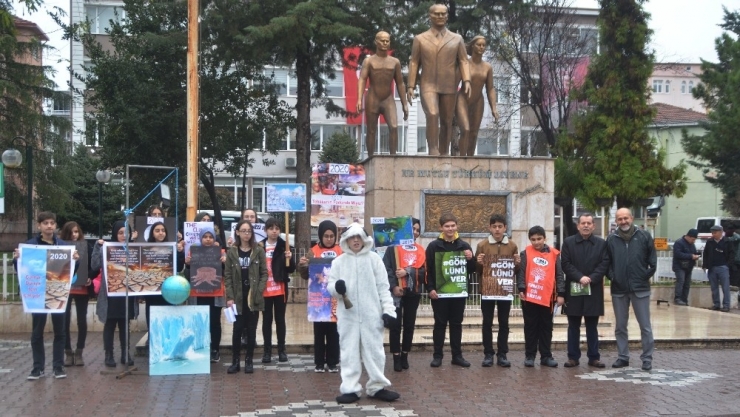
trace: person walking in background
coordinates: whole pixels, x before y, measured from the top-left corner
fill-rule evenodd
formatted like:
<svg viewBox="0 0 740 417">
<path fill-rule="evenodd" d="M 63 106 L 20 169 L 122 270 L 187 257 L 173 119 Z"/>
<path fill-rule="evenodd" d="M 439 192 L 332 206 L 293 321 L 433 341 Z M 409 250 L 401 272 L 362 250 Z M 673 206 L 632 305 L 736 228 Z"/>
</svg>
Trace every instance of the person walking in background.
<svg viewBox="0 0 740 417">
<path fill-rule="evenodd" d="M 621 368 L 629 366 L 629 345 L 628 332 L 629 308 L 631 303 L 641 331 L 642 359 L 642 369 L 648 371 L 652 369 L 654 342 L 650 320 L 650 281 L 657 269 L 657 254 L 652 236 L 647 232 L 637 228 L 633 224 L 634 218 L 630 209 L 621 207 L 616 213 L 617 230 L 607 238 L 607 250 L 610 261 L 607 275 L 611 280 L 611 293 L 615 319 L 615 335 L 618 351 L 618 359 L 612 364 L 612 368 Z"/>
<path fill-rule="evenodd" d="M 87 315 L 90 296 L 89 289 L 91 284 L 91 280 L 89 272 L 83 275 L 87 276 L 84 282 L 75 282 L 70 289 L 70 297 L 66 307 L 65 318 L 65 357 L 64 366 L 84 366 L 83 352 L 87 334 Z M 60 238 L 65 241 L 74 244 L 78 247 L 78 253 L 82 250 L 88 251 L 87 244 L 84 239 L 84 235 L 78 223 L 71 221 L 64 224 L 60 232 Z M 72 350 L 70 333 L 71 313 L 71 308 L 73 300 L 76 308 L 77 328 L 77 337 L 76 350 Z M 87 260 L 81 265 L 77 265 L 77 269 L 78 275 L 82 270 L 87 271 L 88 267 L 87 261 L 89 258 L 85 256 L 81 258 Z M 77 242 L 82 242 L 82 245 L 78 245 Z"/>
<path fill-rule="evenodd" d="M 340 359 L 339 335 L 336 322 L 315 322 L 313 323 L 314 337 L 314 354 L 315 372 L 324 373 L 326 364 L 330 373 L 335 373 L 339 371 L 337 366 Z M 297 268 L 303 280 L 309 280 L 309 263 L 311 258 L 321 258 L 334 259 L 343 253 L 342 249 L 337 243 L 338 234 L 336 225 L 331 220 L 324 220 L 319 224 L 318 229 L 319 242 L 310 249 L 306 256 L 300 258 Z M 332 298 L 332 310 L 336 312 L 336 298 Z"/>
<path fill-rule="evenodd" d="M 415 242 L 410 245 L 399 245 L 388 248 L 385 253 L 383 260 L 388 276 L 390 288 L 396 310 L 396 324 L 389 329 L 390 350 L 393 355 L 394 371 L 399 372 L 409 368 L 408 357 L 412 344 L 417 313 L 421 297 L 420 286 L 426 280 L 425 249 L 419 244 Z M 420 235 L 420 219 L 412 218 L 413 235 L 415 241 Z M 401 342 L 401 328 L 403 332 L 403 346 Z"/>
<path fill-rule="evenodd" d="M 558 250 L 547 245 L 545 230 L 540 226 L 533 226 L 528 233 L 530 243 L 520 255 L 521 265 L 517 274 L 517 284 L 522 302 L 522 313 L 524 320 L 525 350 L 525 367 L 533 367 L 536 354 L 539 349 L 541 359 L 540 364 L 549 367 L 557 367 L 558 363 L 552 358 L 551 347 L 553 324 L 553 309 L 555 302 L 559 307 L 564 304 L 565 287 L 562 268 Z"/>
<path fill-rule="evenodd" d="M 581 356 L 580 343 L 581 320 L 585 322 L 586 332 L 588 365 L 597 368 L 604 368 L 605 364 L 600 361 L 598 329 L 599 316 L 604 316 L 604 276 L 609 266 L 609 260 L 606 249 L 606 241 L 600 237 L 593 235 L 594 225 L 593 213 L 583 213 L 578 218 L 577 228 L 579 233 L 564 239 L 561 254 L 561 260 L 562 268 L 565 274 L 565 312 L 568 318 L 567 344 L 568 348 L 568 360 L 563 366 L 568 367 L 577 367 Z"/>
<path fill-rule="evenodd" d="M 675 305 L 684 306 L 688 305 L 688 297 L 691 284 L 692 272 L 697 260 L 700 256 L 695 246 L 695 242 L 698 236 L 698 230 L 692 228 L 681 238 L 674 242 L 672 268 L 676 276 L 674 303 Z"/>
<path fill-rule="evenodd" d="M 228 368 L 227 373 L 232 374 L 239 372 L 240 366 L 241 337 L 244 330 L 247 334 L 246 355 L 244 372 L 249 374 L 253 373 L 253 354 L 256 342 L 256 330 L 259 317 L 258 312 L 263 310 L 265 304 L 263 296 L 263 292 L 266 286 L 268 274 L 264 249 L 255 242 L 252 226 L 249 221 L 242 220 L 237 223 L 235 240 L 234 245 L 229 248 L 227 253 L 224 274 L 225 296 L 227 309 L 236 304 L 237 312 L 236 321 L 233 325 L 232 344 L 232 365 Z"/>
<path fill-rule="evenodd" d="M 711 310 L 720 310 L 724 312 L 729 312 L 730 304 L 730 293 L 729 289 L 730 271 L 729 267 L 733 263 L 734 259 L 733 246 L 732 242 L 740 240 L 740 236 L 736 233 L 729 237 L 724 237 L 723 227 L 719 225 L 714 225 L 709 229 L 713 237 L 706 242 L 703 254 L 703 267 L 707 273 L 711 288 L 713 306 Z M 721 285 L 723 295 L 721 303 L 720 301 L 719 290 Z"/>
<path fill-rule="evenodd" d="M 48 316 L 46 313 L 32 313 L 32 325 L 31 344 L 33 359 L 33 368 L 27 379 L 36 380 L 44 376 L 45 361 L 44 330 Z M 53 344 L 53 374 L 56 379 L 66 378 L 67 374 L 64 365 L 64 346 L 66 337 L 65 328 L 65 313 L 53 313 L 51 317 L 54 335 Z M 56 236 L 56 214 L 44 210 L 37 215 L 37 226 L 39 234 L 25 243 L 31 245 L 67 245 L 68 243 Z M 17 261 L 21 252 L 16 248 L 13 254 L 13 262 L 15 270 L 18 271 Z M 75 261 L 79 259 L 78 251 L 75 251 L 73 257 Z"/>
<path fill-rule="evenodd" d="M 289 274 L 295 271 L 296 265 L 292 255 L 291 249 L 280 236 L 280 223 L 272 217 L 266 220 L 265 227 L 268 236 L 260 245 L 264 248 L 267 260 L 268 280 L 263 295 L 265 306 L 263 314 L 262 329 L 264 348 L 262 363 L 270 363 L 272 350 L 272 324 L 274 319 L 276 326 L 276 334 L 278 346 L 278 362 L 288 362 L 285 344 L 286 332 L 286 322 L 285 317 L 287 301 L 287 286 L 290 281 Z"/>
<path fill-rule="evenodd" d="M 512 301 L 508 300 L 481 300 L 481 309 L 483 318 L 482 331 L 482 339 L 484 350 L 484 359 L 482 363 L 483 368 L 493 366 L 493 358 L 496 352 L 493 347 L 492 328 L 495 308 L 498 304 L 498 327 L 497 344 L 498 352 L 496 364 L 502 367 L 511 367 L 508 357 L 509 319 Z M 506 236 L 507 226 L 506 216 L 495 214 L 490 217 L 489 226 L 490 234 L 487 239 L 480 241 L 476 248 L 475 255 L 478 276 L 482 278 L 486 259 L 495 260 L 502 258 L 510 258 L 514 260 L 516 272 L 519 268 L 520 257 L 517 245 Z"/>
</svg>

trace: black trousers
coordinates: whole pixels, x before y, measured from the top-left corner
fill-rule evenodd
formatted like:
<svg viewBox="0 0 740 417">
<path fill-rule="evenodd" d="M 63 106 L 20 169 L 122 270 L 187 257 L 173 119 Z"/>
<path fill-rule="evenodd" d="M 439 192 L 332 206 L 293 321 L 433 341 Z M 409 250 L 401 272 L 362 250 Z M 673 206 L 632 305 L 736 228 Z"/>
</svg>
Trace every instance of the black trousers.
<svg viewBox="0 0 740 417">
<path fill-rule="evenodd" d="M 221 321 L 221 313 L 222 307 L 215 306 L 216 297 L 196 297 L 196 305 L 205 306 L 209 306 L 210 321 L 211 349 L 213 351 L 219 351 L 220 347 L 222 330 Z"/>
<path fill-rule="evenodd" d="M 440 298 L 431 301 L 434 317 L 433 339 L 434 349 L 433 357 L 438 358 L 443 358 L 443 349 L 447 325 L 449 321 L 450 344 L 452 357 L 462 356 L 461 342 L 462 334 L 462 324 L 467 298 Z"/>
<path fill-rule="evenodd" d="M 242 332 L 246 332 L 247 341 L 246 352 L 247 358 L 252 358 L 256 342 L 256 331 L 259 318 L 259 312 L 252 312 L 249 308 L 246 298 L 244 298 L 242 306 L 242 314 L 236 316 L 236 321 L 233 325 L 232 342 L 232 352 L 234 364 L 239 360 L 241 347 L 241 342 Z"/>
<path fill-rule="evenodd" d="M 104 350 L 107 351 L 113 351 L 113 340 L 116 327 L 118 327 L 119 333 L 119 338 L 122 354 L 126 346 L 126 335 L 125 331 L 126 323 L 126 318 L 108 318 L 104 324 L 103 332 Z"/>
<path fill-rule="evenodd" d="M 484 350 L 484 354 L 494 355 L 492 332 L 494 311 L 497 304 L 499 309 L 498 314 L 498 327 L 497 346 L 499 354 L 508 354 L 509 322 L 510 311 L 512 302 L 508 300 L 481 300 L 481 307 L 483 320 L 482 323 L 482 339 Z"/>
<path fill-rule="evenodd" d="M 47 321 L 48 313 L 32 313 L 32 328 L 31 343 L 33 359 L 33 369 L 44 370 L 45 364 L 44 329 Z M 66 339 L 65 330 L 65 314 L 59 313 L 50 314 L 54 333 L 53 346 L 53 360 L 52 364 L 54 368 L 63 367 L 64 344 Z"/>
<path fill-rule="evenodd" d="M 526 358 L 534 358 L 539 349 L 541 358 L 547 358 L 552 356 L 551 351 L 551 346 L 553 326 L 552 308 L 533 303 L 522 300 L 522 310 L 524 321 L 525 347 L 525 354 Z"/>
<path fill-rule="evenodd" d="M 421 297 L 420 295 L 410 295 L 401 297 L 400 306 L 396 308 L 397 326 L 389 330 L 389 340 L 391 353 L 397 354 L 402 352 L 409 352 L 411 348 L 414 332 L 417 313 Z M 401 334 L 403 334 L 403 342 L 401 345 Z"/>
<path fill-rule="evenodd" d="M 76 349 L 84 349 L 87 333 L 87 323 L 86 319 L 90 295 L 84 294 L 70 294 L 70 298 L 67 304 L 65 315 L 65 349 L 70 350 L 72 349 L 71 344 L 70 327 L 71 319 L 71 307 L 73 300 L 76 308 L 77 324 L 77 329 L 78 327 Z"/>
<path fill-rule="evenodd" d="M 340 355 L 340 350 L 339 337 L 336 323 L 332 322 L 313 322 L 314 336 L 315 366 L 322 367 L 326 364 L 330 367 L 334 367 L 339 363 Z"/>
<path fill-rule="evenodd" d="M 265 348 L 272 347 L 272 324 L 274 319 L 276 326 L 277 341 L 278 347 L 281 350 L 285 348 L 286 329 L 286 322 L 285 318 L 286 310 L 286 302 L 284 295 L 265 297 L 265 308 L 263 314 L 262 328 L 263 338 Z"/>
</svg>

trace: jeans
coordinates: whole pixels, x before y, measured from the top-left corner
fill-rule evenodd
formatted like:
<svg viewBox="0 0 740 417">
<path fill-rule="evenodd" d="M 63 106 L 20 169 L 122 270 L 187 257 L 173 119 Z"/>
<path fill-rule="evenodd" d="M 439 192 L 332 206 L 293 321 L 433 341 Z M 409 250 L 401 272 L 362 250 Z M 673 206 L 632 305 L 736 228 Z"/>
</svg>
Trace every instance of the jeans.
<svg viewBox="0 0 740 417">
<path fill-rule="evenodd" d="M 467 298 L 440 298 L 431 301 L 434 317 L 433 339 L 434 349 L 433 358 L 443 358 L 443 349 L 447 324 L 449 322 L 449 333 L 451 351 L 453 358 L 462 356 L 461 342 L 462 336 L 462 325 Z"/>
<path fill-rule="evenodd" d="M 409 352 L 411 348 L 418 308 L 420 301 L 420 295 L 413 295 L 401 297 L 400 306 L 396 308 L 396 312 L 397 320 L 399 325 L 394 327 L 389 330 L 389 335 L 390 351 L 395 354 L 403 352 Z M 403 341 L 401 345 L 401 329 L 402 327 Z"/>
<path fill-rule="evenodd" d="M 492 341 L 492 330 L 494 311 L 497 304 L 498 306 L 498 325 L 497 346 L 499 354 L 504 354 L 508 353 L 509 323 L 509 317 L 512 302 L 507 300 L 481 300 L 481 307 L 483 319 L 482 326 L 482 339 L 484 350 L 484 354 L 491 355 L 495 354 Z"/>
<path fill-rule="evenodd" d="M 578 361 L 581 357 L 580 342 L 580 336 L 581 316 L 572 316 L 568 316 L 567 344 L 568 352 L 568 358 Z M 584 316 L 586 329 L 587 345 L 587 356 L 590 361 L 600 360 L 598 333 L 597 329 L 599 318 L 598 316 Z"/>
<path fill-rule="evenodd" d="M 77 320 L 78 333 L 76 349 L 82 350 L 85 346 L 87 331 L 87 323 L 86 319 L 90 295 L 76 294 L 70 294 L 70 298 L 67 304 L 65 315 L 65 349 L 72 350 L 70 333 L 71 315 L 71 305 L 73 300 L 75 304 Z"/>
<path fill-rule="evenodd" d="M 708 277 L 710 283 L 712 296 L 713 308 L 720 308 L 719 291 L 719 286 L 721 285 L 723 294 L 722 307 L 729 309 L 730 305 L 729 276 L 729 267 L 725 265 L 721 266 L 717 266 L 713 267 L 709 270 Z"/>
<path fill-rule="evenodd" d="M 285 318 L 286 310 L 286 301 L 284 295 L 269 297 L 264 297 L 265 307 L 263 314 L 262 329 L 264 345 L 266 349 L 272 347 L 272 323 L 274 318 L 276 326 L 277 342 L 279 350 L 284 350 L 285 346 L 286 330 L 286 322 Z"/>
<path fill-rule="evenodd" d="M 618 358 L 629 362 L 629 346 L 628 331 L 629 309 L 631 303 L 641 331 L 641 343 L 643 352 L 640 357 L 643 362 L 652 362 L 654 347 L 654 341 L 650 319 L 650 291 L 642 291 L 638 293 L 632 292 L 625 294 L 612 294 L 612 301 L 615 317 L 615 335 L 618 351 Z"/>
<path fill-rule="evenodd" d="M 675 291 L 675 299 L 676 301 L 680 300 L 684 302 L 688 303 L 688 296 L 691 284 L 691 277 L 693 268 L 689 269 L 678 269 L 674 271 L 676 276 Z"/>
<path fill-rule="evenodd" d="M 44 330 L 47 320 L 48 313 L 32 313 L 32 328 L 31 343 L 33 359 L 33 369 L 44 370 L 45 364 Z M 53 368 L 63 367 L 64 344 L 66 338 L 65 331 L 65 315 L 62 313 L 53 313 L 51 319 L 54 333 L 53 346 Z"/>
</svg>

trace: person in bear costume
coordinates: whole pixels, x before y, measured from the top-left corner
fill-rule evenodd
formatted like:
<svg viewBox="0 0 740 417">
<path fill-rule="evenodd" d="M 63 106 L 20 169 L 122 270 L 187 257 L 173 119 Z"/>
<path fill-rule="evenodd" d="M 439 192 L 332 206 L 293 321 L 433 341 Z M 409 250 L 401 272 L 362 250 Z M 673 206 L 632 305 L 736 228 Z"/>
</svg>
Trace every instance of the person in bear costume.
<svg viewBox="0 0 740 417">
<path fill-rule="evenodd" d="M 352 403 L 359 400 L 362 388 L 359 382 L 363 363 L 369 378 L 365 388 L 368 397 L 390 402 L 398 399 L 400 395 L 384 388 L 391 385 L 390 381 L 384 376 L 385 354 L 383 343 L 384 326 L 389 327 L 395 323 L 395 308 L 389 289 L 387 274 L 381 257 L 372 251 L 373 241 L 359 224 L 352 224 L 341 237 L 340 246 L 344 253 L 333 261 L 329 276 L 328 291 L 339 300 L 337 308 L 337 322 L 340 341 L 341 373 L 342 382 L 340 388 L 341 395 L 336 398 L 337 403 Z M 353 306 L 348 309 L 345 300 L 349 300 Z"/>
</svg>

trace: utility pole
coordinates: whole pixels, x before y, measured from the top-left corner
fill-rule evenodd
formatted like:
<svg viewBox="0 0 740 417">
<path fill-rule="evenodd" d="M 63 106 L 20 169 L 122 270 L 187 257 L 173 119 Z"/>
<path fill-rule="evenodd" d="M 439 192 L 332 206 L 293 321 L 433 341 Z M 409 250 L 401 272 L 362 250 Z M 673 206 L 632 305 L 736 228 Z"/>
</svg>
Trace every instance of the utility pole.
<svg viewBox="0 0 740 417">
<path fill-rule="evenodd" d="M 193 221 L 197 210 L 199 175 L 198 155 L 199 149 L 199 75 L 198 64 L 199 18 L 200 0 L 188 0 L 188 39 L 187 62 L 187 184 L 187 198 L 186 221 Z"/>
</svg>

